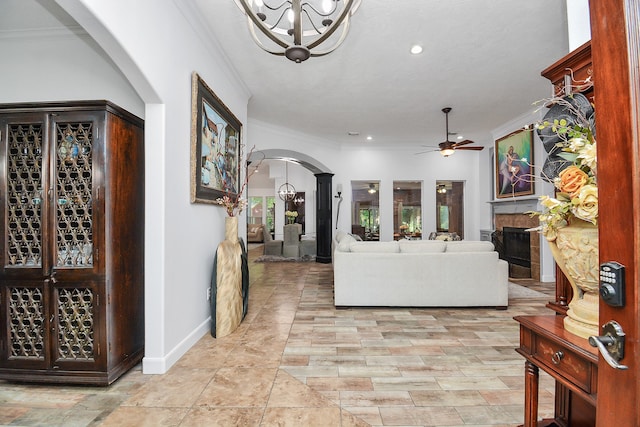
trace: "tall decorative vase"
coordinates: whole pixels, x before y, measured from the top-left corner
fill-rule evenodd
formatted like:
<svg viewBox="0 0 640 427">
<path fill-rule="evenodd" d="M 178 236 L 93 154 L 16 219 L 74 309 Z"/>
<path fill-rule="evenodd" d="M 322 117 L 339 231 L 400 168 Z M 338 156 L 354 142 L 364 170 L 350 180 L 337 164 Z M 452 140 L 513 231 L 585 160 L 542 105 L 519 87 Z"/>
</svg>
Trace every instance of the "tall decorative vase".
<svg viewBox="0 0 640 427">
<path fill-rule="evenodd" d="M 568 305 L 567 316 L 564 320 L 564 326 L 567 331 L 583 338 L 599 335 L 599 263 L 598 240 L 598 228 L 590 223 L 576 220 L 571 225 L 557 229 L 557 239 L 553 242 L 549 242 L 552 254 L 556 262 L 570 282 L 574 294 Z"/>
<path fill-rule="evenodd" d="M 211 334 L 215 337 L 222 337 L 230 334 L 240 325 L 245 313 L 243 298 L 244 294 L 243 279 L 243 254 L 246 261 L 246 254 L 242 242 L 238 238 L 238 217 L 226 217 L 225 222 L 225 239 L 218 246 L 214 262 L 214 270 L 212 276 L 212 323 Z"/>
</svg>

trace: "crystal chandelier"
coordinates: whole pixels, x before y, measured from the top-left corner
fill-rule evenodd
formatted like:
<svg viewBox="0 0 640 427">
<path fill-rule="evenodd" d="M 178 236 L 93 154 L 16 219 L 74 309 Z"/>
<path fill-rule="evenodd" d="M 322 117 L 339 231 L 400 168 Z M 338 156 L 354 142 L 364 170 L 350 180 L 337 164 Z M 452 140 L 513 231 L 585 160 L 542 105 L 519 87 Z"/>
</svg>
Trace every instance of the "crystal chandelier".
<svg viewBox="0 0 640 427">
<path fill-rule="evenodd" d="M 286 202 L 293 201 L 296 196 L 296 190 L 294 186 L 288 182 L 288 161 L 285 160 L 285 166 L 286 170 L 285 175 L 285 183 L 280 186 L 278 192 L 280 199 Z"/>
<path fill-rule="evenodd" d="M 258 45 L 267 52 L 275 55 L 284 56 L 297 63 L 304 61 L 310 57 L 326 55 L 336 49 L 343 41 L 348 33 L 350 18 L 359 7 L 361 0 L 235 0 L 236 4 L 246 15 L 251 36 Z M 329 39 L 332 44 L 323 51 L 311 51 Z M 257 29 L 262 33 L 259 37 Z"/>
</svg>

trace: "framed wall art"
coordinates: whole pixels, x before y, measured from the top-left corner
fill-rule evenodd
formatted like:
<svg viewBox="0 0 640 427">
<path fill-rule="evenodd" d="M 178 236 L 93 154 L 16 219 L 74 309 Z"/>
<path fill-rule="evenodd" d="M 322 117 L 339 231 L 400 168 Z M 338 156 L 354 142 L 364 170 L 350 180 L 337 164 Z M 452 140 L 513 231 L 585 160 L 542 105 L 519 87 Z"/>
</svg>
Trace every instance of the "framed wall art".
<svg viewBox="0 0 640 427">
<path fill-rule="evenodd" d="M 217 203 L 216 199 L 226 195 L 234 198 L 239 190 L 241 138 L 241 123 L 208 86 L 195 71 L 192 75 L 191 147 L 191 203 Z"/>
<path fill-rule="evenodd" d="M 533 162 L 533 127 L 530 126 L 514 132 L 495 141 L 495 145 L 496 177 L 495 181 L 496 185 L 496 198 L 505 198 L 522 196 L 534 194 L 534 182 L 532 160 Z"/>
</svg>

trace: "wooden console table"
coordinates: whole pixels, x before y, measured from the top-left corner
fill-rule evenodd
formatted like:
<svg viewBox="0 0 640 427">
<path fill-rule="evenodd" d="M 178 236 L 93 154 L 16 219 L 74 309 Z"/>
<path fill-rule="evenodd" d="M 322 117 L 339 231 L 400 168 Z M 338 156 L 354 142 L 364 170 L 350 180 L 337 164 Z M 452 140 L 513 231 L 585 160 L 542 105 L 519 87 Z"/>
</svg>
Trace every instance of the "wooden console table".
<svg viewBox="0 0 640 427">
<path fill-rule="evenodd" d="M 515 350 L 525 358 L 525 408 L 524 427 L 559 426 L 595 426 L 595 414 L 597 387 L 597 369 L 598 359 L 597 350 L 591 347 L 586 340 L 566 332 L 563 325 L 563 316 L 555 315 L 543 315 L 539 316 L 519 316 L 514 318 L 520 325 L 520 347 Z M 538 393 L 539 369 L 543 370 L 556 380 L 555 418 L 538 423 Z"/>
</svg>

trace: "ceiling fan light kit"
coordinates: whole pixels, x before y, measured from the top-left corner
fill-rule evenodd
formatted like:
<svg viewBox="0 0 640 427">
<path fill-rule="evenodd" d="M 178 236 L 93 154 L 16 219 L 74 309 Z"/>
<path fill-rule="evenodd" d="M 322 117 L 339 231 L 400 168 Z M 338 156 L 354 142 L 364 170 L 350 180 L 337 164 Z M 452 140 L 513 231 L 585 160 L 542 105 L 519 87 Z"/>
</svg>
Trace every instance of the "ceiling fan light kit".
<svg viewBox="0 0 640 427">
<path fill-rule="evenodd" d="M 360 6 L 361 0 L 235 0 L 236 4 L 247 17 L 250 34 L 258 46 L 272 55 L 284 56 L 297 63 L 301 63 L 311 57 L 323 56 L 333 51 L 342 44 L 349 30 L 350 18 Z M 312 50 L 329 40 L 332 44 L 323 50 Z M 259 36 L 259 32 L 265 37 Z"/>
<path fill-rule="evenodd" d="M 469 140 L 463 140 L 459 142 L 453 142 L 448 139 L 450 135 L 457 135 L 457 133 L 449 131 L 448 119 L 448 115 L 452 109 L 451 107 L 446 107 L 441 110 L 445 114 L 446 126 L 446 132 L 445 130 L 446 140 L 443 142 L 439 143 L 437 151 L 444 157 L 448 157 L 455 153 L 456 150 L 469 150 L 480 151 L 485 147 L 479 146 L 467 147 L 466 145 L 474 143 L 473 141 Z M 430 151 L 436 151 L 435 149 Z M 421 152 L 416 154 L 422 154 Z"/>
</svg>

